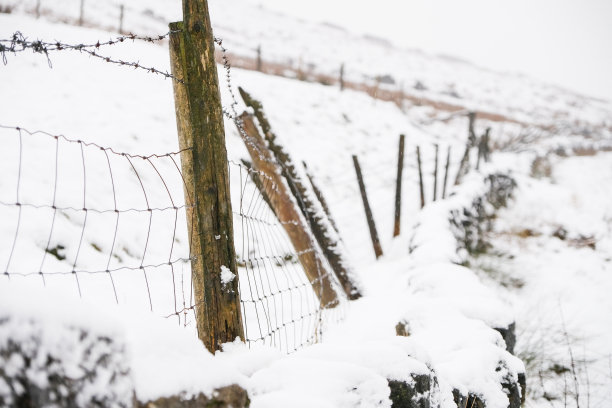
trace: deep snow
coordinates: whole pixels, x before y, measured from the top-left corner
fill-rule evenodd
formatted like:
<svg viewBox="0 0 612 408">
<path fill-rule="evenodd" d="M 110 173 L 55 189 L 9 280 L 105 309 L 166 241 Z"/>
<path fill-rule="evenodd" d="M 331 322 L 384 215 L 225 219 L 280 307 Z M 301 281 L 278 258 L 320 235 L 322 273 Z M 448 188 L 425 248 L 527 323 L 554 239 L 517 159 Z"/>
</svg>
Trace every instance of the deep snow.
<svg viewBox="0 0 612 408">
<path fill-rule="evenodd" d="M 158 287 L 151 281 L 153 316 L 142 276 L 128 275 L 118 285 L 119 309 L 106 276 L 84 278 L 82 301 L 72 279 L 65 285 L 52 278 L 35 303 L 23 301 L 42 285 L 39 277 L 2 279 L 2 313 L 61 327 L 73 322 L 117 336 L 132 354 L 133 384 L 139 397 L 152 398 L 180 391 L 207 392 L 224 383 L 239 382 L 250 391 L 254 406 L 390 406 L 387 379 L 409 380 L 411 374 L 434 370 L 439 377 L 441 406 L 452 406 L 452 389 L 482 394 L 490 407 L 505 407 L 506 398 L 498 382 L 497 363 L 505 361 L 512 376 L 522 369 L 522 363 L 505 352 L 502 337 L 492 329 L 518 320 L 520 353 L 530 335 L 547 326 L 533 321 L 534 299 L 547 295 L 550 285 L 546 269 L 566 271 L 563 280 L 556 275 L 554 300 L 569 292 L 573 295 L 563 307 L 565 324 L 578 336 L 591 339 L 576 346 L 599 357 L 591 370 L 591 403 L 607 400 L 605 361 L 610 355 L 610 304 L 603 300 L 612 280 L 605 272 L 610 259 L 604 253 L 611 232 L 604 227 L 606 192 L 596 193 L 574 177 L 585 166 L 599 166 L 603 182 L 611 175 L 602 156 L 572 159 L 553 168 L 565 190 L 526 177 L 533 153 L 512 154 L 494 165 L 520 169 L 518 199 L 501 217 L 495 232 L 528 227 L 544 231 L 543 238 L 527 238 L 528 248 L 494 237 L 492 247 L 518 252 L 513 260 L 495 265 L 502 272 L 527 282 L 525 290 L 509 294 L 492 280 L 483 285 L 473 270 L 453 264 L 457 251 L 445 218 L 449 209 L 469 203 L 482 187 L 476 174 L 461 185 L 452 198 L 419 211 L 414 148 L 422 146 L 428 201 L 432 193 L 433 143 L 452 147 L 452 177 L 462 151 L 468 123 L 462 116 L 436 122 L 432 117 L 447 116 L 428 107 L 410 107 L 405 114 L 393 104 L 374 100 L 361 93 L 233 69 L 232 86 L 241 85 L 262 101 L 275 130 L 297 161 L 305 160 L 320 182 L 367 295 L 347 306 L 345 320 L 325 328 L 322 344 L 306 347 L 288 356 L 259 344 L 249 349 L 235 342 L 213 357 L 198 345 L 190 318 L 180 325 L 158 317 L 171 315 L 190 294 L 188 264 L 180 265 L 180 278 L 168 287 L 168 273 L 160 273 Z M 430 89 L 425 96 L 446 100 L 451 75 L 464 106 L 486 108 L 530 123 L 563 124 L 554 134 L 543 133 L 534 150 L 609 142 L 609 105 L 522 78 L 486 72 L 469 65 L 383 45 L 332 28 L 293 21 L 239 1 L 212 4 L 213 22 L 231 53 L 248 53 L 261 42 L 271 59 L 306 63 L 304 55 L 317 59 L 317 68 L 329 73 L 345 61 L 356 80 L 387 72 L 407 83 L 422 79 Z M 8 65 L 0 68 L 5 86 L 0 101 L 0 124 L 66 135 L 137 155 L 178 151 L 171 81 L 136 70 L 112 66 L 75 52 L 51 54 L 52 70 L 44 56 L 27 53 L 7 55 Z M 48 205 L 53 199 L 55 139 L 25 137 L 22 201 Z M 12 15 L 0 15 L 1 38 L 18 30 L 33 38 L 81 42 L 109 38 L 108 32 L 34 20 L 17 13 L 33 6 L 23 1 Z M 44 254 L 50 213 L 29 217 L 11 268 L 37 273 L 41 259 L 28 253 Z M 180 10 L 161 2 L 131 3 L 125 25 L 141 33 L 164 33 L 167 19 L 176 19 Z M 385 255 L 375 263 L 349 156 L 359 154 Z M 549 229 L 559 222 L 571 233 L 597 235 L 597 250 L 566 248 L 544 262 L 540 246 L 531 247 L 531 240 L 546 239 L 544 249 L 558 244 Z M 402 236 L 391 239 L 397 136 L 407 134 Z M 64 144 L 59 199 L 80 205 L 82 186 L 78 149 Z M 111 55 L 168 70 L 167 46 L 128 42 L 107 50 Z M 2 202 L 14 203 L 18 131 L 2 128 Z M 125 249 L 124 259 L 111 262 L 138 264 L 146 235 L 146 221 L 134 213 L 116 247 Z M 87 236 L 83 261 L 93 268 L 106 264 L 92 243 L 108 252 L 112 235 L 108 219 L 94 217 L 91 236 Z M 88 189 L 92 202 L 108 208 L 109 188 L 103 158 L 90 153 L 94 189 Z M 117 163 L 126 208 L 142 208 L 143 202 L 127 163 Z M 477 121 L 478 135 L 491 125 L 495 142 L 501 143 L 521 132 L 517 124 Z M 13 239 L 15 208 L 2 207 L 2 257 L 7 258 Z M 97 26 L 114 26 L 114 2 L 97 2 L 90 11 Z M 237 162 L 248 156 L 233 124 L 227 120 L 228 155 Z M 167 262 L 169 242 L 153 238 L 146 263 Z M 189 258 L 184 212 L 180 211 L 176 257 Z M 152 199 L 164 207 L 168 197 L 153 174 L 145 177 Z M 172 197 L 182 199 L 181 184 L 170 163 L 159 164 L 171 180 Z M 55 3 L 50 20 L 78 12 L 69 1 Z M 175 214 L 161 217 L 154 237 L 168 237 Z M 566 359 L 567 345 L 554 343 L 543 351 L 555 350 L 554 361 Z M 58 231 L 65 231 L 67 242 L 79 233 L 70 218 Z M 395 324 L 408 321 L 411 335 L 407 338 L 395 336 Z M 413 231 L 418 231 L 418 251 L 407 255 Z M 540 313 L 547 320 L 556 307 L 551 299 Z M 72 267 L 49 256 L 44 267 Z M 573 196 L 582 198 L 573 210 L 562 204 Z M 534 406 L 546 403 L 536 392 L 528 402 Z M 102 305 L 114 311 L 93 320 Z M 582 292 L 574 290 L 577 275 L 584 281 Z M 231 103 L 226 87 L 222 87 L 225 106 Z M 588 319 L 576 317 L 587 304 Z M 550 379 L 557 390 L 564 376 Z M 589 275 L 579 268 L 589 258 Z M 75 248 L 69 245 L 66 254 L 72 260 Z M 595 130 L 593 135 L 575 130 L 584 128 Z M 148 341 L 150 331 L 155 333 L 155 344 Z M 416 223 L 430 227 L 413 230 Z M 521 276 L 534 269 L 538 275 Z M 553 194 L 560 196 L 542 205 Z"/>
</svg>

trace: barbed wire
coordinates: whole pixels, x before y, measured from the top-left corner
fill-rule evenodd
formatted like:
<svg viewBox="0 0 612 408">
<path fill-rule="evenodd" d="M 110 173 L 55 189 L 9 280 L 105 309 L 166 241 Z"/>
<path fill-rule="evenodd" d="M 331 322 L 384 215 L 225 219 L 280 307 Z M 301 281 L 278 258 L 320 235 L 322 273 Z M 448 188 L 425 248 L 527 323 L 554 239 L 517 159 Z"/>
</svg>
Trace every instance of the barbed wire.
<svg viewBox="0 0 612 408">
<path fill-rule="evenodd" d="M 83 52 L 91 56 L 112 64 L 130 67 L 169 78 L 180 83 L 184 83 L 183 79 L 176 77 L 170 73 L 153 67 L 143 65 L 139 62 L 126 61 L 99 54 L 97 50 L 102 47 L 116 45 L 129 40 L 139 40 L 152 43 L 166 39 L 170 35 L 179 31 L 174 30 L 162 35 L 154 36 L 140 36 L 132 34 L 122 36 L 106 41 L 87 44 L 68 44 L 57 41 L 51 42 L 47 42 L 40 40 L 30 41 L 19 31 L 15 32 L 10 39 L 0 39 L 0 53 L 5 66 L 8 62 L 6 54 L 11 53 L 16 54 L 30 49 L 35 53 L 44 54 L 47 59 L 48 66 L 51 68 L 52 64 L 49 53 L 59 51 L 74 51 Z"/>
</svg>

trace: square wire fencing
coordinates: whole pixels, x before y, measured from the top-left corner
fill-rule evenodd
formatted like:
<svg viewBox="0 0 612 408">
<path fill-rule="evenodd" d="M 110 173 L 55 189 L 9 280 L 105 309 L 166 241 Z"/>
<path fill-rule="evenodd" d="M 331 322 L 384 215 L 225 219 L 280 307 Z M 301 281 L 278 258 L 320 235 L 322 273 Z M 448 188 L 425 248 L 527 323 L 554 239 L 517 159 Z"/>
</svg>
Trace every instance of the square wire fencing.
<svg viewBox="0 0 612 408">
<path fill-rule="evenodd" d="M 188 231 L 186 218 L 193 215 L 192 199 L 184 196 L 184 182 L 180 160 L 181 151 L 144 156 L 125 153 L 84 141 L 21 128 L 0 126 L 0 242 L 0 259 L 3 264 L 3 285 L 41 286 L 62 296 L 79 297 L 102 306 L 116 303 L 128 310 L 151 311 L 157 315 L 176 320 L 179 325 L 195 331 L 195 302 L 190 263 L 201 254 L 189 252 L 193 231 Z M 229 162 L 229 168 L 240 297 L 246 342 L 249 346 L 259 344 L 274 347 L 288 353 L 321 340 L 325 326 L 342 318 L 344 306 L 324 310 L 314 290 L 284 229 L 261 192 L 277 188 L 267 177 L 241 163 Z M 230 270 L 220 278 L 230 280 L 234 277 Z"/>
</svg>

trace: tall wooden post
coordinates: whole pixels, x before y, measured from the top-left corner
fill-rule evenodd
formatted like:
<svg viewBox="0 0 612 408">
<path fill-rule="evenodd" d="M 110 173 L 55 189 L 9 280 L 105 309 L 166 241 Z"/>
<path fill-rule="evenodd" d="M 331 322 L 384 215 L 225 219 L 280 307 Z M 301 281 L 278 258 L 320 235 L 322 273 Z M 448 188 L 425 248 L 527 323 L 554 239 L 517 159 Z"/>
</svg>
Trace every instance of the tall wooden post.
<svg viewBox="0 0 612 408">
<path fill-rule="evenodd" d="M 375 255 L 377 259 L 384 254 L 382 249 L 378 236 L 372 212 L 368 201 L 366 189 L 358 159 L 356 155 L 353 155 L 352 157 L 358 181 L 367 221 L 369 229 Z"/>
<path fill-rule="evenodd" d="M 446 163 L 445 168 L 444 179 L 443 184 L 442 199 L 446 199 L 446 192 L 448 180 L 448 176 L 450 163 L 451 152 L 451 148 L 449 145 L 447 152 Z"/>
<path fill-rule="evenodd" d="M 261 45 L 258 45 L 257 49 L 256 50 L 257 54 L 256 61 L 256 70 L 260 72 L 262 72 L 262 50 Z"/>
<path fill-rule="evenodd" d="M 119 29 L 119 33 L 122 34 L 124 33 L 123 27 L 124 13 L 124 6 L 122 3 L 120 6 Z"/>
<path fill-rule="evenodd" d="M 397 168 L 396 189 L 395 204 L 395 213 L 394 230 L 393 235 L 394 237 L 399 236 L 400 232 L 401 206 L 402 184 L 402 180 L 404 157 L 404 149 L 405 135 L 401 134 L 400 136 L 399 143 L 398 161 Z"/>
<path fill-rule="evenodd" d="M 345 66 L 343 62 L 340 67 L 339 76 L 339 82 L 340 90 L 343 91 L 345 86 L 344 81 L 344 76 Z"/>
<path fill-rule="evenodd" d="M 433 201 L 435 202 L 437 199 L 437 194 L 438 174 L 438 162 L 439 150 L 439 146 L 437 143 L 435 146 L 435 162 L 433 174 L 434 181 L 433 188 Z"/>
<path fill-rule="evenodd" d="M 420 203 L 422 209 L 425 205 L 425 201 L 424 186 L 422 172 L 421 158 L 419 145 L 416 148 L 417 161 L 417 165 L 419 178 L 420 201 Z"/>
<path fill-rule="evenodd" d="M 233 236 L 233 226 L 223 117 L 214 52 L 213 34 L 206 0 L 183 0 L 183 22 L 171 23 L 170 50 L 172 74 L 182 79 L 184 83 L 174 82 L 175 104 L 185 190 L 186 202 L 190 204 L 187 213 L 187 220 L 190 233 L 190 248 L 192 256 L 192 273 L 198 334 L 200 338 L 211 352 L 218 350 L 222 343 L 233 341 L 237 338 L 244 339 L 239 293 L 238 277 Z M 234 274 L 234 279 L 224 284 L 221 279 L 221 273 L 228 270 Z"/>
<path fill-rule="evenodd" d="M 78 24 L 80 26 L 82 26 L 84 22 L 84 4 L 85 0 L 80 0 L 80 10 Z"/>
</svg>

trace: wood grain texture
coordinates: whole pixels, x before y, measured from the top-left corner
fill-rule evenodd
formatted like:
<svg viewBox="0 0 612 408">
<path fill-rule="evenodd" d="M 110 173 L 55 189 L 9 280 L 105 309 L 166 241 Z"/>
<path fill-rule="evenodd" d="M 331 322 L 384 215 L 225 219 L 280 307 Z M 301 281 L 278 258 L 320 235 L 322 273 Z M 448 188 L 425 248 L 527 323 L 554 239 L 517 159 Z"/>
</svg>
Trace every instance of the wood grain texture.
<svg viewBox="0 0 612 408">
<path fill-rule="evenodd" d="M 281 170 L 273 155 L 268 148 L 255 123 L 252 115 L 245 112 L 240 117 L 244 131 L 240 133 L 252 158 L 254 169 L 262 173 L 272 184 L 274 188 L 268 188 L 265 193 L 268 197 L 273 209 L 286 232 L 295 250 L 315 293 L 319 299 L 321 307 L 327 308 L 334 307 L 339 303 L 336 292 L 332 286 L 332 273 L 325 265 L 316 248 L 316 244 L 305 219 L 292 198 L 290 190 L 281 175 Z"/>
<path fill-rule="evenodd" d="M 286 149 L 281 145 L 273 131 L 260 102 L 253 98 L 243 89 L 238 89 L 246 105 L 252 108 L 262 130 L 266 142 L 274 157 L 280 166 L 281 172 L 298 203 L 301 211 L 308 222 L 316 239 L 348 298 L 354 300 L 361 297 L 360 291 L 355 283 L 353 278 L 354 274 L 352 267 L 344 254 L 342 242 L 325 215 L 324 211 L 318 209 L 323 206 L 317 199 L 316 194 L 306 180 L 302 178 Z"/>
<path fill-rule="evenodd" d="M 237 337 L 244 340 L 238 285 L 238 278 L 233 237 L 233 224 L 229 185 L 228 167 L 222 109 L 214 53 L 214 43 L 206 0 L 189 1 L 183 0 L 184 23 L 170 23 L 171 36 L 170 41 L 170 55 L 173 75 L 183 79 L 184 84 L 174 82 L 176 112 L 180 149 L 186 149 L 181 155 L 186 201 L 195 207 L 188 209 L 187 221 L 191 237 L 192 270 L 198 335 L 211 352 L 219 350 L 222 343 L 234 341 Z M 237 276 L 228 284 L 223 286 L 220 278 L 222 267 L 226 267 Z"/>
</svg>

